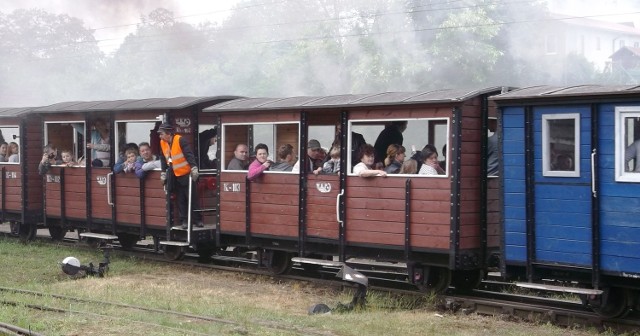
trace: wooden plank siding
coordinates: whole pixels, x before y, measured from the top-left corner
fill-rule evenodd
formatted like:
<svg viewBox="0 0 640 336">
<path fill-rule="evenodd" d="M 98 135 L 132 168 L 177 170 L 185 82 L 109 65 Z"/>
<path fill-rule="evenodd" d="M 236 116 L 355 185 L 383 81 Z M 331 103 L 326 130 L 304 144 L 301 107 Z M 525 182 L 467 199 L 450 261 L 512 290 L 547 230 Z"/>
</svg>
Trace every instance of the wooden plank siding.
<svg viewBox="0 0 640 336">
<path fill-rule="evenodd" d="M 115 188 L 112 192 L 112 197 L 115 202 L 116 212 L 116 222 L 119 223 L 135 224 L 139 225 L 141 217 L 141 207 L 140 180 L 132 173 L 120 173 L 114 175 Z"/>
<path fill-rule="evenodd" d="M 247 176 L 246 172 L 220 172 L 220 224 L 220 233 L 244 233 L 246 230 L 246 200 Z M 238 186 L 238 189 L 233 189 L 234 184 Z"/>
<path fill-rule="evenodd" d="M 38 172 L 38 165 L 42 157 L 43 140 L 42 121 L 40 117 L 36 115 L 31 115 L 26 117 L 23 130 L 24 134 L 23 145 L 21 149 L 21 156 L 22 164 L 26 164 L 26 209 L 31 216 L 41 221 L 43 210 L 43 182 L 41 177 Z"/>
<path fill-rule="evenodd" d="M 339 225 L 336 214 L 336 208 L 337 196 L 340 192 L 339 175 L 317 175 L 309 174 L 307 181 L 306 227 L 307 236 L 334 239 L 339 239 Z M 327 190 L 326 185 L 330 185 L 330 190 L 327 192 L 321 192 Z"/>
<path fill-rule="evenodd" d="M 92 217 L 95 219 L 112 220 L 112 206 L 108 204 L 108 183 L 100 184 L 107 181 L 107 174 L 111 173 L 111 170 L 107 168 L 93 168 L 91 175 L 91 195 L 90 193 L 92 208 Z"/>
<path fill-rule="evenodd" d="M 288 237 L 298 237 L 299 201 L 299 178 L 297 174 L 272 174 L 266 173 L 251 183 L 250 190 L 251 209 L 250 218 L 251 234 L 259 234 L 274 235 Z M 260 196 L 259 201 L 254 200 L 254 196 Z"/>
<path fill-rule="evenodd" d="M 360 243 L 404 246 L 405 233 L 405 188 L 406 178 L 393 177 L 381 178 L 364 178 L 351 176 L 347 178 L 346 205 L 346 238 L 349 243 Z M 451 219 L 450 208 L 450 181 L 446 178 L 422 177 L 411 178 L 410 245 L 414 248 L 426 248 L 449 249 Z"/>
<path fill-rule="evenodd" d="M 15 212 L 19 213 L 22 212 L 22 180 L 21 165 L 11 164 L 2 164 L 0 167 L 4 168 L 5 173 L 4 180 L 3 178 L 5 184 L 0 189 L 1 196 L 4 202 L 5 210 L 11 212 Z"/>
</svg>

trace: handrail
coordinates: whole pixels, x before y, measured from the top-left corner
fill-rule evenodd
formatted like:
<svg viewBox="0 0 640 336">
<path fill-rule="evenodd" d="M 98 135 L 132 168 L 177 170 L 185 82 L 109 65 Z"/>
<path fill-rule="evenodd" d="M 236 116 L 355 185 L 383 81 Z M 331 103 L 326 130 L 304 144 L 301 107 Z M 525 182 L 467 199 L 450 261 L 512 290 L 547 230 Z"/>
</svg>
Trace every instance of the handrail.
<svg viewBox="0 0 640 336">
<path fill-rule="evenodd" d="M 111 185 L 111 177 L 113 174 L 113 172 L 111 172 L 107 174 L 107 182 L 106 180 L 107 186 L 107 201 L 109 205 L 113 207 L 114 205 L 113 200 L 112 202 Z"/>
<path fill-rule="evenodd" d="M 591 186 L 593 197 L 595 198 L 597 197 L 597 193 L 596 189 L 595 180 L 596 176 L 595 171 L 595 163 L 596 149 L 593 149 L 591 155 L 591 180 L 592 186 Z"/>
<path fill-rule="evenodd" d="M 336 201 L 336 219 L 338 223 L 340 223 L 341 227 L 343 225 L 343 221 L 340 218 L 340 206 L 339 208 L 340 202 L 340 197 L 344 195 L 344 190 L 343 188 L 339 194 L 337 194 Z"/>
</svg>

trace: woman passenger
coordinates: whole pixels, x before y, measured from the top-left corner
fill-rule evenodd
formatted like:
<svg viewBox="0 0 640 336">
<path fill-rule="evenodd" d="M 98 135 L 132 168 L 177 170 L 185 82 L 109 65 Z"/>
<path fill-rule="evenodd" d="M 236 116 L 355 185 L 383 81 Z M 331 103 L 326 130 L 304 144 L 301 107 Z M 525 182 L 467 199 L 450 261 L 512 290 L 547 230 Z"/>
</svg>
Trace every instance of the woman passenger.
<svg viewBox="0 0 640 336">
<path fill-rule="evenodd" d="M 422 151 L 423 164 L 419 171 L 419 175 L 441 175 L 445 173 L 440 167 L 438 161 L 438 154 L 436 150 L 435 150 L 433 146 L 426 146 Z"/>
<path fill-rule="evenodd" d="M 371 169 L 374 163 L 374 147 L 369 144 L 367 144 L 360 148 L 360 162 L 353 169 L 353 173 L 361 177 L 366 177 L 379 176 L 386 177 L 388 173 L 383 170 L 379 170 Z"/>
<path fill-rule="evenodd" d="M 255 147 L 256 151 L 256 159 L 250 165 L 248 171 L 248 180 L 253 181 L 263 174 L 264 171 L 268 170 L 272 163 L 272 162 L 268 160 L 268 145 L 261 143 Z"/>
<path fill-rule="evenodd" d="M 18 163 L 19 161 L 19 146 L 16 142 L 12 142 L 9 144 L 8 157 L 7 161 L 9 162 L 13 162 Z"/>
<path fill-rule="evenodd" d="M 386 153 L 386 157 L 384 161 L 385 168 L 383 169 L 389 174 L 397 174 L 400 170 L 405 158 L 405 149 L 402 145 L 392 144 L 387 147 Z"/>
</svg>

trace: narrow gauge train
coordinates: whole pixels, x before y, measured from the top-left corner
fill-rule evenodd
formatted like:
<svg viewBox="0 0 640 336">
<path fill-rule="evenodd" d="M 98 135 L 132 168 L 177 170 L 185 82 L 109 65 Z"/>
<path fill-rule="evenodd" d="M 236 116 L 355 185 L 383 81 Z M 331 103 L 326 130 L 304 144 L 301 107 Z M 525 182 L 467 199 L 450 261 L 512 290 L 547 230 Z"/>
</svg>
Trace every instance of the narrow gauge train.
<svg viewBox="0 0 640 336">
<path fill-rule="evenodd" d="M 496 114 L 487 97 L 502 92 L 500 87 L 480 91 L 442 90 L 419 93 L 395 93 L 275 99 L 237 99 L 202 110 L 202 108 L 234 97 L 156 99 L 133 101 L 62 103 L 30 110 L 26 116 L 3 124 L 3 132 L 13 122 L 21 135 L 23 161 L 14 167 L 3 165 L 3 169 L 28 170 L 11 178 L 38 187 L 19 199 L 28 206 L 43 207 L 30 219 L 14 218 L 25 235 L 31 236 L 39 223 L 49 228 L 53 238 L 59 239 L 70 229 L 117 236 L 124 247 L 131 247 L 139 238 L 151 235 L 165 245 L 165 253 L 172 258 L 179 258 L 189 245 L 204 255 L 230 247 L 258 250 L 261 262 L 275 273 L 286 272 L 293 256 L 328 258 L 337 255 L 341 259 L 360 257 L 408 263 L 411 282 L 421 287 L 442 290 L 452 283 L 459 287 L 472 288 L 480 280 L 490 258 L 499 248 L 498 224 L 497 179 L 486 179 L 487 119 Z M 148 141 L 158 154 L 155 131 L 159 119 L 173 123 L 193 144 L 202 164 L 204 143 L 195 140 L 195 134 L 211 128 L 218 130 L 216 168 L 200 178 L 197 188 L 206 227 L 184 230 L 173 226 L 173 219 L 157 172 L 150 172 L 143 181 L 126 174 L 112 174 L 110 167 L 126 143 Z M 351 149 L 354 134 L 360 134 L 365 142 L 373 144 L 384 126 L 394 121 L 406 121 L 405 146 L 419 150 L 429 143 L 441 150 L 445 174 L 437 176 L 402 174 L 381 178 L 363 178 L 352 175 L 350 162 L 357 161 L 352 151 L 341 151 L 342 168 L 338 174 L 314 175 L 306 165 L 309 140 L 314 139 L 328 147 L 335 141 Z M 247 144 L 251 152 L 258 143 L 268 144 L 273 154 L 280 145 L 290 144 L 301 161 L 300 173 L 268 171 L 255 182 L 247 182 L 247 171 L 226 170 L 237 144 Z M 109 142 L 113 150 L 105 167 L 93 167 L 94 153 L 85 149 L 86 135 L 99 117 L 111 131 Z M 59 149 L 70 149 L 78 161 L 85 157 L 87 164 L 81 167 L 52 166 L 43 178 L 36 173 L 43 146 L 50 143 Z M 3 178 L 1 192 L 2 201 L 18 199 L 17 194 Z M 27 213 L 25 205 L 12 211 L 3 207 L 3 212 Z"/>
<path fill-rule="evenodd" d="M 623 315 L 630 308 L 640 309 L 640 159 L 640 86 L 603 87 L 586 85 L 573 87 L 553 87 L 541 86 L 515 90 L 492 98 L 500 107 L 503 164 L 500 174 L 503 178 L 501 193 L 503 197 L 502 273 L 511 278 L 520 278 L 528 282 L 542 284 L 541 288 L 568 291 L 566 287 L 558 287 L 543 280 L 550 279 L 575 283 L 591 291 L 574 290 L 601 315 L 611 317 Z"/>
<path fill-rule="evenodd" d="M 355 257 L 407 263 L 410 282 L 439 292 L 451 284 L 461 288 L 473 288 L 480 280 L 492 256 L 499 248 L 499 211 L 497 178 L 486 178 L 486 155 L 488 118 L 495 116 L 496 109 L 488 102 L 488 97 L 501 92 L 501 87 L 479 91 L 444 90 L 416 93 L 393 93 L 274 99 L 262 98 L 233 100 L 204 109 L 203 113 L 214 115 L 219 119 L 221 161 L 218 174 L 218 199 L 220 204 L 215 232 L 217 245 L 258 246 L 265 250 L 267 263 L 276 272 L 284 272 L 290 265 L 292 255 L 322 258 L 338 256 L 340 261 Z M 408 122 L 403 139 L 408 153 L 414 148 L 418 151 L 428 144 L 434 145 L 443 156 L 444 175 L 393 174 L 386 177 L 363 178 L 352 173 L 352 166 L 359 161 L 353 148 L 358 138 L 372 145 L 386 126 L 396 121 Z M 267 144 L 273 154 L 280 146 L 290 144 L 299 155 L 299 173 L 267 171 L 252 183 L 247 180 L 247 171 L 226 170 L 237 144 L 249 144 L 250 149 L 259 143 Z M 309 144 L 318 142 L 328 148 L 337 143 L 340 148 L 340 171 L 336 174 L 313 174 L 308 160 L 315 155 Z"/>
<path fill-rule="evenodd" d="M 155 153 L 159 153 L 159 141 L 156 132 L 158 125 L 164 120 L 173 122 L 188 142 L 198 148 L 197 140 L 198 127 L 215 127 L 215 121 L 199 120 L 202 108 L 237 97 L 221 96 L 217 97 L 181 97 L 166 99 L 156 98 L 152 99 L 84 102 L 66 102 L 38 108 L 0 110 L 1 130 L 3 137 L 11 136 L 20 142 L 20 163 L 0 162 L 2 173 L 0 191 L 3 221 L 11 221 L 13 230 L 24 239 L 33 238 L 38 227 L 47 227 L 53 239 L 62 239 L 69 230 L 74 230 L 115 235 L 124 247 L 132 247 L 142 236 L 164 237 L 172 223 L 172 209 L 167 206 L 167 196 L 159 179 L 160 171 L 149 171 L 145 179 L 137 179 L 134 174 L 113 174 L 111 167 L 119 158 L 116 153 L 122 152 L 127 143 L 148 142 Z M 105 127 L 104 141 L 110 148 L 100 165 L 94 163 L 95 155 L 86 145 L 98 131 L 97 123 Z M 53 165 L 45 172 L 39 175 L 39 164 L 43 158 L 43 148 L 49 144 L 50 150 Z M 212 227 L 215 216 L 210 215 L 215 211 L 215 198 L 208 197 L 208 206 L 203 207 L 204 216 Z M 62 150 L 70 152 L 76 165 L 68 166 L 59 161 Z M 201 185 L 212 180 L 205 169 Z M 209 190 L 209 196 L 214 194 L 211 186 Z"/>
</svg>

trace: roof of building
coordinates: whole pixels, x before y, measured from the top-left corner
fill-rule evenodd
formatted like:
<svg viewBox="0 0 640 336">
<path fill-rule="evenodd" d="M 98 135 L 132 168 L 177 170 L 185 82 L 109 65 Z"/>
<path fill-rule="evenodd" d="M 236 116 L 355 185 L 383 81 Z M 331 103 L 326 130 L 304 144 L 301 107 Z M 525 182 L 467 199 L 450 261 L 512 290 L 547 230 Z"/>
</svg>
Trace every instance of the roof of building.
<svg viewBox="0 0 640 336">
<path fill-rule="evenodd" d="M 611 98 L 630 98 L 638 100 L 640 92 L 640 86 L 636 85 L 615 85 L 611 86 L 595 85 L 585 85 L 567 86 L 566 87 L 541 85 L 517 89 L 489 98 L 502 105 L 511 104 L 523 104 L 534 101 L 562 99 L 567 102 L 570 98 L 575 98 L 579 100 Z"/>
<path fill-rule="evenodd" d="M 640 29 L 630 25 L 593 19 L 586 17 L 580 17 L 570 16 L 562 14 L 553 13 L 551 15 L 552 19 L 561 22 L 572 25 L 610 31 L 615 32 L 622 33 L 630 35 L 638 35 L 640 38 Z"/>
</svg>

